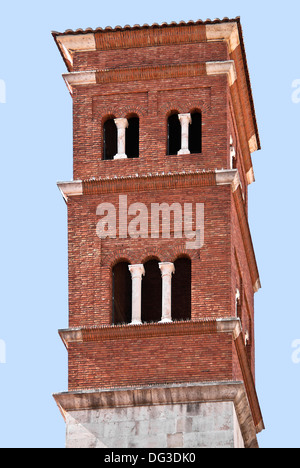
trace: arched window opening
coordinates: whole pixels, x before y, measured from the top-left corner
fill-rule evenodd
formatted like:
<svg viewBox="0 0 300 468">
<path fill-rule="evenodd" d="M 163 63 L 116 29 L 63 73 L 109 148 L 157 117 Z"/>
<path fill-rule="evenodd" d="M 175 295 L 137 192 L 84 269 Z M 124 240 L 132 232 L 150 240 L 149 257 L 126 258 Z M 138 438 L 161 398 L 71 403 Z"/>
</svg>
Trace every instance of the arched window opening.
<svg viewBox="0 0 300 468">
<path fill-rule="evenodd" d="M 189 149 L 191 154 L 200 153 L 202 152 L 202 115 L 199 111 L 195 111 L 191 113 L 191 118 L 192 122 L 189 128 Z"/>
<path fill-rule="evenodd" d="M 161 320 L 162 308 L 162 283 L 161 272 L 159 268 L 159 261 L 154 259 L 150 260 L 144 264 L 145 271 L 145 275 L 143 279 L 142 286 L 142 322 L 158 322 Z"/>
<path fill-rule="evenodd" d="M 172 280 L 172 321 L 187 320 L 191 320 L 191 260 L 186 257 L 179 258 L 174 262 L 175 270 Z"/>
<path fill-rule="evenodd" d="M 107 119 L 104 124 L 103 129 L 103 159 L 106 160 L 112 160 L 117 153 L 118 152 L 117 145 L 117 129 L 116 125 L 114 121 L 114 117 Z"/>
<path fill-rule="evenodd" d="M 169 116 L 168 121 L 168 129 L 167 154 L 170 155 L 177 155 L 181 148 L 181 125 L 178 116 L 178 112 L 174 113 L 174 112 Z"/>
<path fill-rule="evenodd" d="M 131 323 L 132 301 L 132 284 L 131 275 L 129 269 L 129 262 L 120 262 L 115 265 L 112 272 L 113 274 L 113 324 L 117 325 L 118 324 L 127 323 Z"/>
<path fill-rule="evenodd" d="M 128 119 L 128 126 L 126 129 L 126 149 L 125 151 L 128 158 L 138 158 L 139 156 L 139 119 L 136 115 L 129 118 Z"/>
</svg>

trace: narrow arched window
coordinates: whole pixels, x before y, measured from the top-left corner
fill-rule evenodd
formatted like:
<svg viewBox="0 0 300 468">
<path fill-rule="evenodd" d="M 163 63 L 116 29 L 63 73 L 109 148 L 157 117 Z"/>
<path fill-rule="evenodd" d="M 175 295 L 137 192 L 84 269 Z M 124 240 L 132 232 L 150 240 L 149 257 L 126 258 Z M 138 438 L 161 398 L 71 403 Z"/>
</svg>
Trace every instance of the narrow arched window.
<svg viewBox="0 0 300 468">
<path fill-rule="evenodd" d="M 200 153 L 202 152 L 202 116 L 201 112 L 197 111 L 193 111 L 191 114 L 191 123 L 189 127 L 189 149 L 191 154 Z"/>
<path fill-rule="evenodd" d="M 145 271 L 145 275 L 143 279 L 142 286 L 142 322 L 158 322 L 161 320 L 162 308 L 162 283 L 161 272 L 159 268 L 159 261 L 153 258 L 144 264 Z"/>
<path fill-rule="evenodd" d="M 113 310 L 112 312 L 113 316 L 112 318 L 113 324 L 129 323 L 131 322 L 132 300 L 132 284 L 131 275 L 129 269 L 129 262 L 118 262 L 113 268 L 112 275 L 113 273 Z"/>
<path fill-rule="evenodd" d="M 114 119 L 114 117 L 107 119 L 103 126 L 103 159 L 106 160 L 110 160 L 114 158 L 118 151 L 117 146 L 117 128 Z"/>
<path fill-rule="evenodd" d="M 138 116 L 135 115 L 129 118 L 128 119 L 128 126 L 126 129 L 126 151 L 125 151 L 128 158 L 138 158 L 139 156 L 139 120 Z"/>
<path fill-rule="evenodd" d="M 167 144 L 167 154 L 170 155 L 177 155 L 181 148 L 181 126 L 178 115 L 179 115 L 178 112 L 172 112 L 168 119 L 167 126 L 168 137 Z"/>
<path fill-rule="evenodd" d="M 175 272 L 172 279 L 172 321 L 185 320 L 191 320 L 191 260 L 186 257 L 182 257 L 184 258 L 179 258 L 174 262 Z"/>
</svg>

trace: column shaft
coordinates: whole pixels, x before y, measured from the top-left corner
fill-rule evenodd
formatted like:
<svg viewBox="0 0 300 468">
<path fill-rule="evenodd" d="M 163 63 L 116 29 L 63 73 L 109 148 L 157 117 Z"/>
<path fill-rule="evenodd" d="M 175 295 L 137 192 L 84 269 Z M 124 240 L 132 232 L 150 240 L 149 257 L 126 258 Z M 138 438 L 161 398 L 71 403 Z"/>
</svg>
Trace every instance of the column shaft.
<svg viewBox="0 0 300 468">
<path fill-rule="evenodd" d="M 189 145 L 189 126 L 192 122 L 191 118 L 191 114 L 179 114 L 178 117 L 180 121 L 181 125 L 181 148 L 178 153 L 178 155 L 185 154 L 190 154 Z"/>
<path fill-rule="evenodd" d="M 167 263 L 159 263 L 159 267 L 161 271 L 163 284 L 162 287 L 162 317 L 161 322 L 172 322 L 171 309 L 172 283 L 171 285 L 172 275 L 175 271 L 174 263 L 165 262 Z"/>
<path fill-rule="evenodd" d="M 141 317 L 141 304 L 142 282 L 142 278 L 145 274 L 145 270 L 143 265 L 129 265 L 129 271 L 131 272 L 132 282 L 132 318 L 131 325 L 137 324 L 142 324 Z"/>
<path fill-rule="evenodd" d="M 117 145 L 118 151 L 117 155 L 114 156 L 114 159 L 126 159 L 127 157 L 126 152 L 125 154 L 126 142 L 126 129 L 128 126 L 128 120 L 125 118 L 119 118 L 114 120 L 115 123 L 117 127 L 117 139 L 118 137 Z"/>
</svg>

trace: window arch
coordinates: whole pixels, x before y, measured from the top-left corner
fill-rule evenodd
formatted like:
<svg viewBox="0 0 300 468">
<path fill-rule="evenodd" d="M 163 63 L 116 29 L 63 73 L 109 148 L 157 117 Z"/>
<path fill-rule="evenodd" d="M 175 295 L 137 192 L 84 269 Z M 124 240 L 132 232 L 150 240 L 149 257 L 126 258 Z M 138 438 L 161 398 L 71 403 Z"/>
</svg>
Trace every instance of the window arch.
<svg viewBox="0 0 300 468">
<path fill-rule="evenodd" d="M 132 284 L 131 275 L 128 267 L 130 264 L 126 261 L 121 261 L 114 266 L 112 271 L 113 279 L 113 295 L 112 320 L 113 324 L 129 323 L 131 322 L 132 302 Z"/>
<path fill-rule="evenodd" d="M 191 320 L 191 261 L 189 257 L 179 257 L 174 263 L 175 268 L 175 272 L 172 279 L 172 321 L 185 320 Z"/>
<path fill-rule="evenodd" d="M 117 153 L 117 129 L 116 125 L 114 121 L 115 117 L 114 116 L 110 116 L 104 123 L 103 128 L 103 159 L 106 160 L 112 160 Z"/>
<path fill-rule="evenodd" d="M 158 322 L 161 320 L 162 308 L 162 283 L 161 272 L 159 266 L 159 260 L 155 259 L 149 259 L 144 265 L 145 271 L 145 275 L 142 282 L 142 322 Z"/>
<path fill-rule="evenodd" d="M 189 149 L 191 154 L 200 153 L 202 152 L 202 115 L 200 111 L 198 110 L 193 110 L 191 113 L 191 121 L 192 121 L 189 127 Z"/>
<path fill-rule="evenodd" d="M 126 149 L 125 151 L 128 158 L 138 158 L 139 156 L 139 118 L 137 114 L 132 114 L 131 116 L 127 117 L 128 122 L 128 126 L 126 130 Z"/>
<path fill-rule="evenodd" d="M 181 148 L 181 125 L 178 117 L 179 113 L 178 111 L 172 111 L 168 118 L 167 125 L 167 154 L 170 155 L 177 155 Z"/>
</svg>

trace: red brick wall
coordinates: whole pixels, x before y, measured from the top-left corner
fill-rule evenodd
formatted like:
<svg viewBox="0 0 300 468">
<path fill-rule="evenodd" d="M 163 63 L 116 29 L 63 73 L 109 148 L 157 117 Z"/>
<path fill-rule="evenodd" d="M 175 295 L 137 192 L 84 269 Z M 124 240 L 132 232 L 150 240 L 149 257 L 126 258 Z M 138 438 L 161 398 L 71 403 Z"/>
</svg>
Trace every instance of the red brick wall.
<svg viewBox="0 0 300 468">
<path fill-rule="evenodd" d="M 243 239 L 237 214 L 234 202 L 232 204 L 231 224 L 232 232 L 232 277 L 232 297 L 235 296 L 236 289 L 240 289 L 241 299 L 241 318 L 243 330 L 243 336 L 245 336 L 246 331 L 248 331 L 250 340 L 249 343 L 251 347 L 249 355 L 253 376 L 255 371 L 255 357 L 254 324 L 254 294 L 252 282 L 248 263 L 243 242 Z"/>
<path fill-rule="evenodd" d="M 241 154 L 249 154 L 247 133 L 241 134 L 243 120 L 241 115 L 235 116 L 232 110 L 240 105 L 237 91 L 233 103 L 226 75 L 154 79 L 137 81 L 109 83 L 87 86 L 78 86 L 74 91 L 73 100 L 74 120 L 74 179 L 86 180 L 91 178 L 120 177 L 186 171 L 228 169 L 230 164 L 229 151 L 229 136 L 233 136 L 238 157 L 238 165 L 247 207 L 246 172 Z M 242 325 L 251 329 L 252 336 L 251 359 L 254 372 L 253 287 L 242 235 L 230 186 L 178 187 L 174 186 L 158 190 L 142 189 L 136 193 L 128 192 L 128 205 L 137 202 L 144 203 L 150 211 L 150 203 L 205 203 L 205 243 L 201 250 L 186 251 L 186 239 L 98 239 L 96 229 L 98 219 L 96 211 L 98 204 L 108 202 L 118 206 L 119 195 L 127 193 L 115 191 L 113 184 L 111 193 L 70 198 L 68 204 L 69 244 L 69 323 L 71 327 L 112 325 L 112 267 L 121 258 L 133 264 L 142 263 L 153 257 L 172 262 L 182 254 L 189 254 L 192 261 L 192 320 L 231 317 L 235 315 L 235 291 L 243 276 L 243 292 Z M 241 379 L 241 373 L 238 358 L 230 335 L 166 336 L 156 338 L 118 340 L 112 339 L 94 343 L 71 344 L 69 348 L 69 384 L 71 389 L 179 382 Z M 74 71 L 110 68 L 143 66 L 229 60 L 226 44 L 221 42 L 200 44 L 77 53 L 74 58 Z M 102 161 L 103 150 L 102 127 L 106 116 L 126 117 L 134 111 L 140 117 L 140 157 L 136 159 Z M 201 109 L 203 120 L 202 154 L 182 156 L 167 156 L 167 116 L 172 109 L 186 114 L 196 108 Z M 248 124 L 245 129 L 252 132 Z"/>
<path fill-rule="evenodd" d="M 138 67 L 142 66 L 163 65 L 167 64 L 172 65 L 187 63 L 213 61 L 224 61 L 229 59 L 227 46 L 225 42 L 220 42 L 216 43 L 202 43 L 160 46 L 156 47 L 138 48 L 131 48 L 119 50 L 94 51 L 86 52 L 77 52 L 74 57 L 73 67 L 74 71 L 99 70 L 107 68 L 111 69 L 123 67 Z"/>
<path fill-rule="evenodd" d="M 74 390 L 85 388 L 103 388 L 172 383 L 233 380 L 232 341 L 230 334 L 206 334 L 197 336 L 165 336 L 146 338 L 137 338 L 121 340 L 105 340 L 93 343 L 71 344 L 69 348 L 69 389 Z"/>
<path fill-rule="evenodd" d="M 95 230 L 100 217 L 95 214 L 99 203 L 108 202 L 119 208 L 119 193 L 105 194 L 71 198 L 69 202 L 69 257 L 70 309 L 69 314 L 71 327 L 90 325 L 111 325 L 112 297 L 112 267 L 119 259 L 124 259 L 133 264 L 145 263 L 150 257 L 156 257 L 163 261 L 173 261 L 183 254 L 190 255 L 192 262 L 192 318 L 234 316 L 231 298 L 231 228 L 230 224 L 231 198 L 229 186 L 198 188 L 192 187 L 184 192 L 174 189 L 155 192 L 143 192 L 136 194 L 128 193 L 128 205 L 137 202 L 143 203 L 147 206 L 150 218 L 151 203 L 184 203 L 203 203 L 205 212 L 204 229 L 205 243 L 201 250 L 186 250 L 186 237 L 179 239 L 167 239 L 154 239 L 150 237 L 146 239 L 99 239 Z M 151 223 L 149 218 L 149 228 Z"/>
<path fill-rule="evenodd" d="M 77 88 L 73 96 L 74 110 L 74 179 L 83 179 L 120 175 L 128 175 L 158 172 L 198 170 L 211 170 L 228 168 L 228 152 L 229 144 L 227 135 L 228 103 L 228 88 L 226 74 L 221 76 L 156 80 L 125 83 L 110 83 L 99 86 L 82 86 Z M 105 116 L 114 115 L 118 117 L 124 117 L 133 112 L 137 113 L 140 119 L 140 158 L 118 161 L 103 161 L 103 146 L 102 129 Z M 196 108 L 201 110 L 203 119 L 202 154 L 185 156 L 166 156 L 167 150 L 167 120 L 170 110 L 177 110 L 182 113 L 189 112 Z"/>
</svg>

